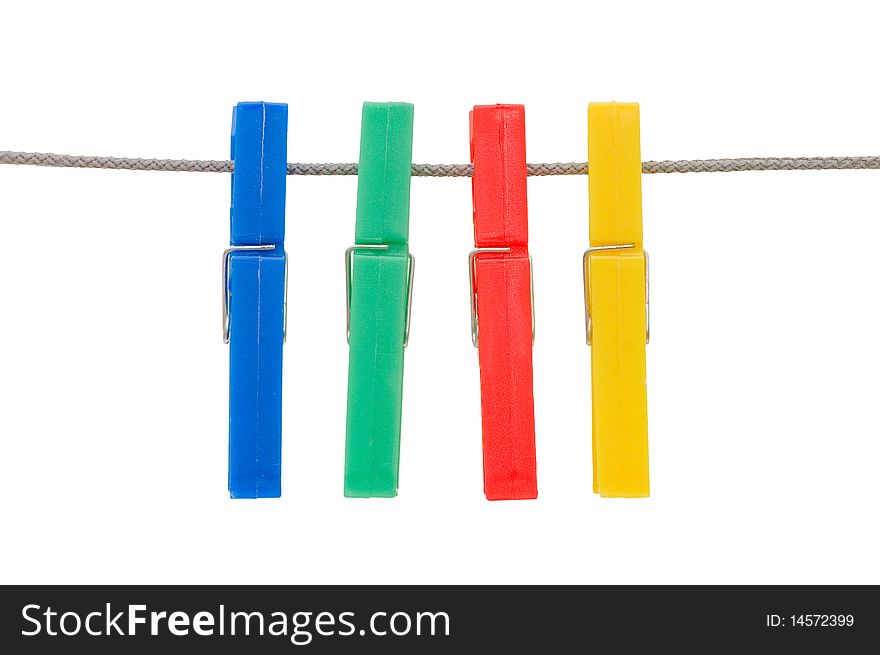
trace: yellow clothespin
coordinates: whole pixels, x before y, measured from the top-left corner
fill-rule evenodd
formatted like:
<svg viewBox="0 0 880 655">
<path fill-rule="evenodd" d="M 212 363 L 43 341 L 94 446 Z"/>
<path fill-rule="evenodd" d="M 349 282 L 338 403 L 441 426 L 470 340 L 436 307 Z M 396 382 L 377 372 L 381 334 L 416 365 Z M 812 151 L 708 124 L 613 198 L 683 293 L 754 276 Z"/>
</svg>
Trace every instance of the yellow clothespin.
<svg viewBox="0 0 880 655">
<path fill-rule="evenodd" d="M 643 250 L 639 108 L 637 103 L 590 103 L 588 113 L 590 247 L 583 256 L 587 342 L 591 345 L 593 440 L 593 491 L 604 497 L 648 497 L 649 493 L 646 374 L 646 345 L 649 337 L 648 254 Z"/>
</svg>

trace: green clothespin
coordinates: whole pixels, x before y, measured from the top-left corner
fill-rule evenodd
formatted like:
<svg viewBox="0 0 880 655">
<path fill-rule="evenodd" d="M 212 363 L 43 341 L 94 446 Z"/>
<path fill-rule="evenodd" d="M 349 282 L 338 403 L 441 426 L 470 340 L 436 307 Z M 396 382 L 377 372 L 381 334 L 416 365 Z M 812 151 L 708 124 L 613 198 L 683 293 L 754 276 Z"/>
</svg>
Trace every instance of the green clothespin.
<svg viewBox="0 0 880 655">
<path fill-rule="evenodd" d="M 350 345 L 344 493 L 346 497 L 393 497 L 397 495 L 399 463 L 404 353 L 409 334 L 414 264 L 408 245 L 413 123 L 413 105 L 402 103 L 363 103 L 359 167 L 355 245 L 347 249 L 345 257 L 347 285 L 347 326 Z"/>
</svg>

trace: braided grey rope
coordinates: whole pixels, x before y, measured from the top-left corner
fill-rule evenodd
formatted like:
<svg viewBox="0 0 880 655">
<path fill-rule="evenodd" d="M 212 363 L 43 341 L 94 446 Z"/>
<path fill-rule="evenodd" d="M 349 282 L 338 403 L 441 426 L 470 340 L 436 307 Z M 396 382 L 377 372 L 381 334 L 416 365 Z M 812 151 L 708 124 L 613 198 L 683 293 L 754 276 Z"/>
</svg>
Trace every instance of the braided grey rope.
<svg viewBox="0 0 880 655">
<path fill-rule="evenodd" d="M 663 173 L 690 173 L 789 170 L 833 170 L 880 169 L 880 156 L 855 157 L 748 158 L 691 160 L 647 161 L 642 163 L 642 172 L 646 174 Z M 233 169 L 233 162 L 228 160 L 179 160 L 67 155 L 47 153 L 0 151 L 0 164 L 129 170 L 230 173 Z M 357 163 L 288 163 L 288 175 L 357 175 Z M 474 174 L 472 164 L 412 164 L 412 175 L 424 177 L 470 177 Z M 527 170 L 529 176 L 588 175 L 588 163 L 528 163 Z"/>
</svg>

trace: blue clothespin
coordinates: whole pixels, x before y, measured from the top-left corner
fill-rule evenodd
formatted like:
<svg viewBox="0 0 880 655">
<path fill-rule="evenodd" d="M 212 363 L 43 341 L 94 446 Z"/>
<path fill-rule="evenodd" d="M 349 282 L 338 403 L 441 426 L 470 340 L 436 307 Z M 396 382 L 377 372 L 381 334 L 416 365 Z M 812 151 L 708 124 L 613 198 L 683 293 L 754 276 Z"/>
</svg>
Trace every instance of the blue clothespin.
<svg viewBox="0 0 880 655">
<path fill-rule="evenodd" d="M 233 111 L 231 157 L 233 161 L 230 247 L 224 252 L 222 263 L 223 295 L 223 337 L 230 346 L 229 446 L 229 490 L 231 498 L 254 498 L 279 497 L 281 493 L 282 346 L 286 335 L 286 291 L 287 261 L 284 249 L 288 108 L 286 104 L 247 102 L 238 104 Z"/>
</svg>

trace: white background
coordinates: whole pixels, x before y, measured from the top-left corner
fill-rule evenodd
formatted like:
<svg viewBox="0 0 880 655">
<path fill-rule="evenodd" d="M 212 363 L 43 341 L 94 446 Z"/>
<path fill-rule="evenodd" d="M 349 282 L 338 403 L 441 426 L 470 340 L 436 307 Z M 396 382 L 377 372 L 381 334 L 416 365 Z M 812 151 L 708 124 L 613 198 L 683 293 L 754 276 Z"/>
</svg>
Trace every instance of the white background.
<svg viewBox="0 0 880 655">
<path fill-rule="evenodd" d="M 400 496 L 394 500 L 351 500 L 342 496 L 347 357 L 344 328 L 343 251 L 353 240 L 356 178 L 289 178 L 287 208 L 291 327 L 285 351 L 283 498 L 232 502 L 226 492 L 228 354 L 220 338 L 219 263 L 228 238 L 228 175 L 4 167 L 0 169 L 0 579 L 4 582 L 204 583 L 879 582 L 877 514 L 880 450 L 877 239 L 880 235 L 880 171 L 780 172 L 643 176 L 645 244 L 652 257 L 652 340 L 648 352 L 651 499 L 606 501 L 591 494 L 589 356 L 584 340 L 580 257 L 588 243 L 588 182 L 586 177 L 531 178 L 529 192 L 538 330 L 534 358 L 540 499 L 532 502 L 486 502 L 482 496 L 478 365 L 469 337 L 466 259 L 472 244 L 470 184 L 466 179 L 413 179 L 411 246 L 418 259 L 411 341 L 406 356 Z M 289 160 L 311 162 L 357 161 L 362 100 L 415 103 L 414 162 L 459 163 L 468 161 L 468 111 L 474 103 L 525 103 L 530 162 L 586 160 L 588 101 L 640 101 L 643 159 L 880 154 L 875 11 L 870 3 L 740 2 L 723 11 L 703 2 L 533 2 L 334 3 L 153 2 L 137 10 L 126 4 L 22 3 L 0 9 L 0 148 L 82 154 L 226 159 L 232 105 L 239 100 L 276 100 L 290 104 Z"/>
</svg>

